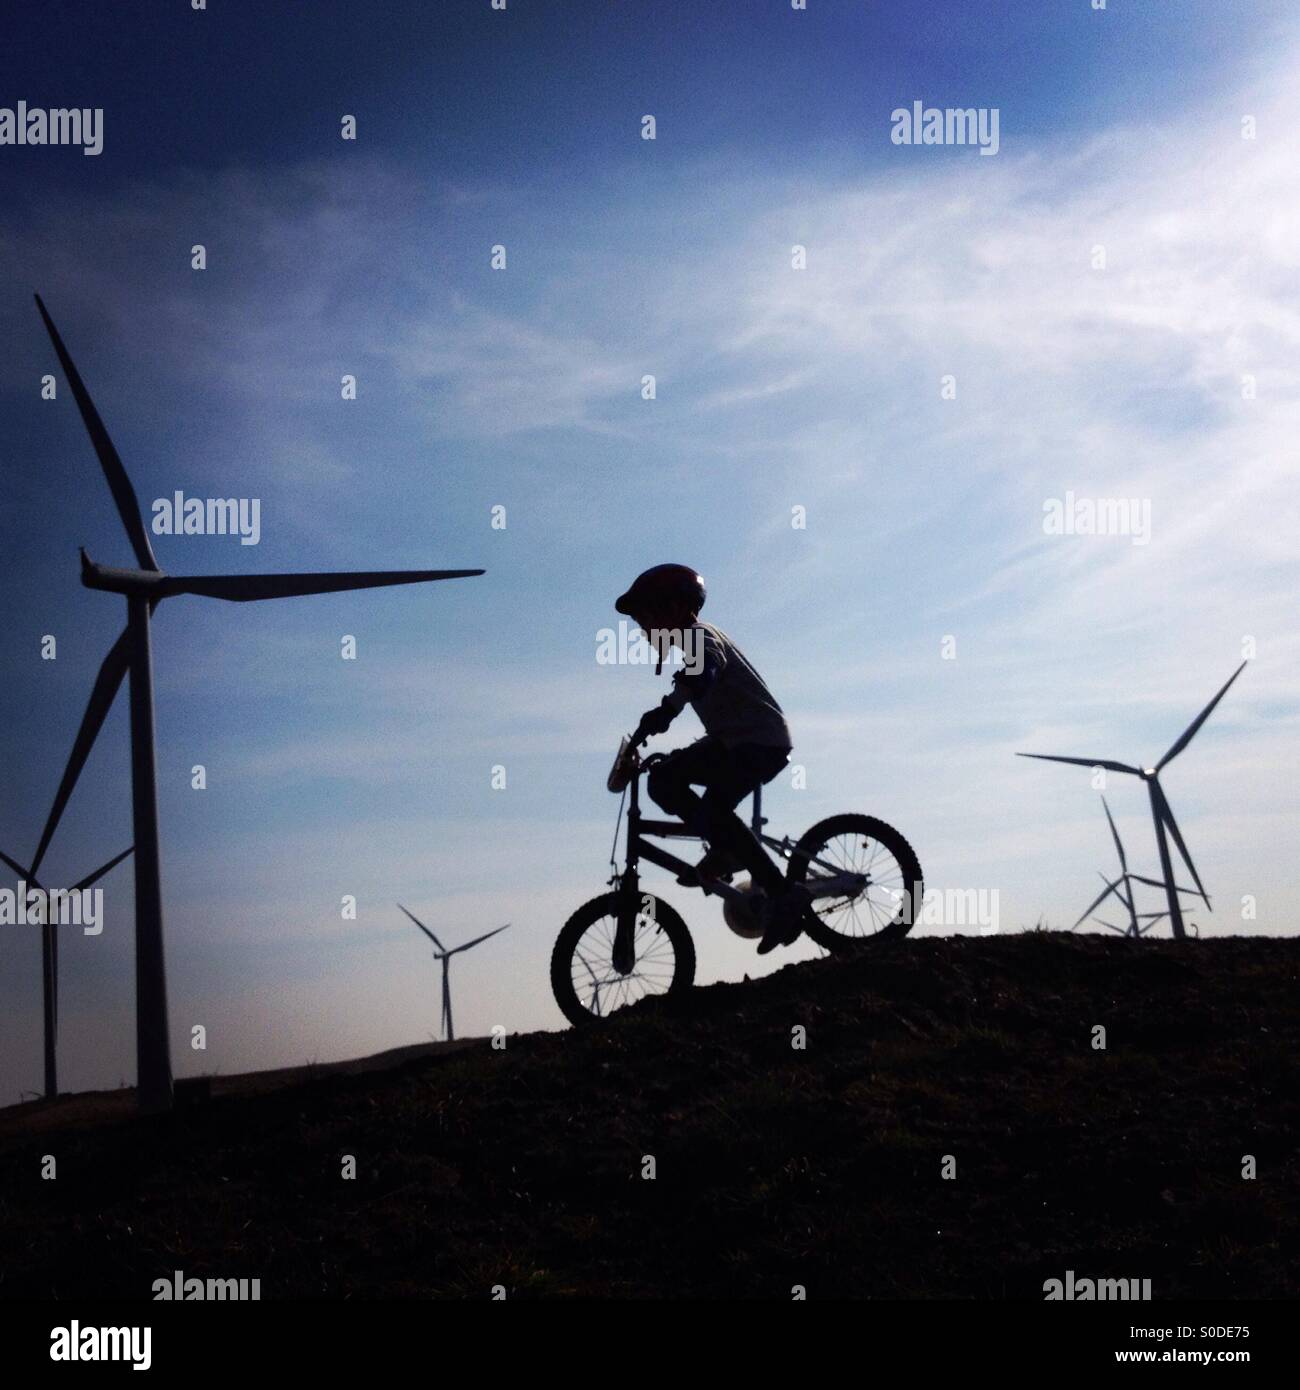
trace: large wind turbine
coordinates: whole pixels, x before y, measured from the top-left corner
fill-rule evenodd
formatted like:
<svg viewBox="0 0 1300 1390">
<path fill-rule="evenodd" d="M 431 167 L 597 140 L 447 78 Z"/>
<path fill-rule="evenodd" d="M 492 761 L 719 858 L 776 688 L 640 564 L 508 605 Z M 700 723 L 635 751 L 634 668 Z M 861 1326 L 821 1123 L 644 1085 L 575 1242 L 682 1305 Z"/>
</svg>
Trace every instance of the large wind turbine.
<svg viewBox="0 0 1300 1390">
<path fill-rule="evenodd" d="M 432 931 L 415 917 L 412 913 L 399 903 L 399 907 L 404 913 L 435 945 L 434 958 L 441 961 L 443 969 L 442 986 L 442 1022 L 446 1040 L 454 1040 L 449 979 L 449 966 L 451 957 L 474 946 L 506 929 L 510 924 L 500 927 L 451 950 L 447 950 Z"/>
<path fill-rule="evenodd" d="M 33 861 L 32 869 L 25 869 L 1 850 L 0 859 L 30 888 L 45 894 L 45 911 L 42 926 L 42 963 L 44 1046 L 44 1085 L 46 1098 L 52 1099 L 58 1096 L 57 1067 L 58 949 L 57 925 L 52 919 L 50 890 L 46 890 L 35 876 L 40 861 Z M 133 851 L 127 849 L 65 891 L 79 892 L 89 888 Z"/>
<path fill-rule="evenodd" d="M 1196 891 L 1209 908 L 1210 903 L 1173 816 L 1172 811 L 1159 782 L 1159 772 L 1185 748 L 1247 665 L 1244 660 L 1230 678 L 1154 767 L 1141 768 L 1111 760 L 1022 753 L 1016 755 L 1136 775 L 1146 783 L 1152 811 L 1163 880 L 1158 886 L 1165 887 L 1173 934 L 1178 940 L 1185 937 L 1179 891 L 1175 883 L 1167 834 L 1171 836 L 1196 885 Z"/>
<path fill-rule="evenodd" d="M 150 621 L 154 610 L 164 598 L 185 594 L 241 602 L 423 582 L 481 575 L 481 569 L 178 577 L 166 575 L 156 562 L 133 486 L 81 378 L 38 294 L 36 303 L 94 447 L 139 566 L 135 569 L 112 569 L 93 563 L 82 551 L 82 581 L 85 586 L 125 596 L 129 621 L 102 665 L 38 851 L 40 860 L 127 669 L 131 672 L 130 693 L 134 838 L 135 843 L 138 1100 L 145 1110 L 168 1109 L 172 1102 L 172 1083 L 165 977 L 156 781 Z"/>
</svg>

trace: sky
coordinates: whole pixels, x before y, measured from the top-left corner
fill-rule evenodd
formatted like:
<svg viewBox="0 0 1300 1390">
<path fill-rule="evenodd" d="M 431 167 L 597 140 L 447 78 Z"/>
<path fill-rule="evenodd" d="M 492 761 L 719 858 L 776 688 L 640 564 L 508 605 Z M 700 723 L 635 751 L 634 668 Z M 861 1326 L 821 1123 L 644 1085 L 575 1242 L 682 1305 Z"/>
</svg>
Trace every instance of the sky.
<svg viewBox="0 0 1300 1390">
<path fill-rule="evenodd" d="M 228 1073 L 354 1056 L 437 1036 L 439 969 L 399 900 L 453 945 L 509 921 L 511 929 L 452 963 L 458 1033 L 563 1027 L 546 975 L 554 937 L 575 908 L 605 890 L 618 801 L 603 786 L 620 735 L 665 693 L 651 666 L 596 661 L 617 594 L 648 564 L 691 563 L 709 585 L 705 615 L 738 641 L 786 709 L 805 786 L 780 778 L 764 799 L 772 831 L 797 834 L 829 813 L 859 809 L 895 824 L 918 850 L 929 888 L 997 892 L 999 930 L 1071 926 L 1114 856 L 1089 770 L 1016 760 L 1017 750 L 1153 762 L 1246 657 L 1247 670 L 1163 781 L 1215 908 L 1191 913 L 1201 935 L 1296 932 L 1297 438 L 1300 428 L 1299 22 L 1286 4 L 1012 3 L 529 3 L 151 4 L 116 10 L 73 0 L 6 37 L 0 106 L 103 108 L 103 149 L 0 145 L 0 538 L 5 616 L 0 850 L 29 861 L 98 667 L 125 618 L 121 599 L 81 587 L 76 550 L 124 566 L 132 554 L 30 296 L 43 294 L 146 508 L 171 495 L 260 499 L 261 537 L 154 536 L 159 564 L 176 573 L 483 566 L 477 580 L 249 605 L 176 598 L 153 621 L 168 986 L 176 1074 Z M 105 879 L 105 931 L 63 938 L 60 1055 L 64 1089 L 114 1087 L 135 1079 L 131 861 Z M 126 691 L 105 726 L 47 859 L 46 882 L 70 882 L 131 843 Z M 41 1020 L 38 932 L 0 927 L 0 1105 L 39 1089 Z M 726 930 L 717 906 L 648 868 L 644 880 L 692 925 L 703 982 L 757 976 L 817 953 L 809 943 L 764 959 Z M 997 110 L 999 149 L 894 143 L 892 112 L 913 106 Z M 1143 523 L 1120 535 L 1051 534 L 1044 517 L 1069 499 L 1127 499 Z M 1135 868 L 1155 874 L 1155 843 L 1141 785 L 1113 778 L 1106 792 Z M 658 747 L 699 736 L 689 712 Z"/>
</svg>

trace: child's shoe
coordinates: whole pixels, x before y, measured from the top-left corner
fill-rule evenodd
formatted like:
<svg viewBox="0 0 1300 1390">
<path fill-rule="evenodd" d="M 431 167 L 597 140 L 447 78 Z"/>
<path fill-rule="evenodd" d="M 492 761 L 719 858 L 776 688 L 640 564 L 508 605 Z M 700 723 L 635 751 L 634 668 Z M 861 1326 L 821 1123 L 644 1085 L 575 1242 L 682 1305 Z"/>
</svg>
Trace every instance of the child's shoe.
<svg viewBox="0 0 1300 1390">
<path fill-rule="evenodd" d="M 804 885 L 790 885 L 777 899 L 766 898 L 763 907 L 764 934 L 757 949 L 759 954 L 767 954 L 778 946 L 794 944 L 802 933 L 803 917 L 811 902 L 811 897 Z"/>
<path fill-rule="evenodd" d="M 737 863 L 732 856 L 722 849 L 710 847 L 692 870 L 679 876 L 677 881 L 686 886 L 701 886 L 707 882 L 728 882 L 743 866 Z"/>
</svg>

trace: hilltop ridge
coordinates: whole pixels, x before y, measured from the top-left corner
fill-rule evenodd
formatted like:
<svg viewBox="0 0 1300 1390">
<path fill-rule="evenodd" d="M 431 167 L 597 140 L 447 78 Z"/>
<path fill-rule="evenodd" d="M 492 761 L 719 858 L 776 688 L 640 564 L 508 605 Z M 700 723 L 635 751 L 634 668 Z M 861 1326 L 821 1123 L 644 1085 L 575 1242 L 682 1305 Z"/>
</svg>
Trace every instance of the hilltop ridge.
<svg viewBox="0 0 1300 1390">
<path fill-rule="evenodd" d="M 681 1004 L 650 1000 L 594 1029 L 512 1036 L 500 1051 L 484 1040 L 377 1071 L 336 1071 L 298 1085 L 226 1096 L 173 1115 L 43 1132 L 0 1127 L 0 1231 L 7 1252 L 0 1295 L 149 1297 L 153 1280 L 173 1275 L 261 1278 L 262 1297 L 487 1297 L 495 1284 L 518 1296 L 777 1297 L 802 1284 L 811 1298 L 1041 1298 L 1044 1280 L 1066 1277 L 1150 1278 L 1155 1298 L 1292 1297 L 1300 1285 L 1297 1016 L 1300 941 L 1263 937 L 1177 942 L 1034 934 L 906 940 L 858 957 L 793 965 L 759 981 L 697 988 Z M 57 1181 L 40 1180 L 40 1155 L 57 1156 Z M 341 1177 L 345 1155 L 355 1156 L 356 1179 Z M 1258 1176 L 1243 1179 L 1244 1155 L 1254 1156 Z"/>
</svg>

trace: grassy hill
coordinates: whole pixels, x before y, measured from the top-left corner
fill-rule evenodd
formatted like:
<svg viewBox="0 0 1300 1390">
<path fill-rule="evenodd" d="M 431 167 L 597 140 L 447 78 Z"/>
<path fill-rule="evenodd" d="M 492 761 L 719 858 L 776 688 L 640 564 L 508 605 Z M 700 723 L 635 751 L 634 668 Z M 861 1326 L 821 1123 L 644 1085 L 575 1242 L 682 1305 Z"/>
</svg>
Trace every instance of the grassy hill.
<svg viewBox="0 0 1300 1390">
<path fill-rule="evenodd" d="M 862 958 L 792 966 L 759 982 L 697 989 L 680 1007 L 648 1002 L 596 1030 L 511 1037 L 503 1051 L 481 1041 L 450 1052 L 422 1052 L 386 1070 L 344 1071 L 273 1087 L 247 1086 L 170 1117 L 109 1119 L 76 1097 L 0 1117 L 0 1296 L 149 1295 L 152 1281 L 181 1269 L 188 1277 L 260 1277 L 263 1297 L 486 1297 L 498 1283 L 515 1296 L 778 1297 L 802 1283 L 811 1298 L 1040 1298 L 1047 1277 L 1151 1278 L 1154 1297 L 1293 1297 L 1300 1288 L 1300 1026 L 1300 941 L 1246 938 L 1180 943 L 1037 934 L 905 941 Z M 44 1153 L 57 1157 L 57 1180 L 40 1179 Z M 356 1180 L 340 1177 L 347 1154 L 356 1156 Z M 1256 1157 L 1258 1178 L 1241 1177 L 1246 1154 Z M 806 1028 L 806 1049 L 791 1048 L 794 1028 Z"/>
</svg>

